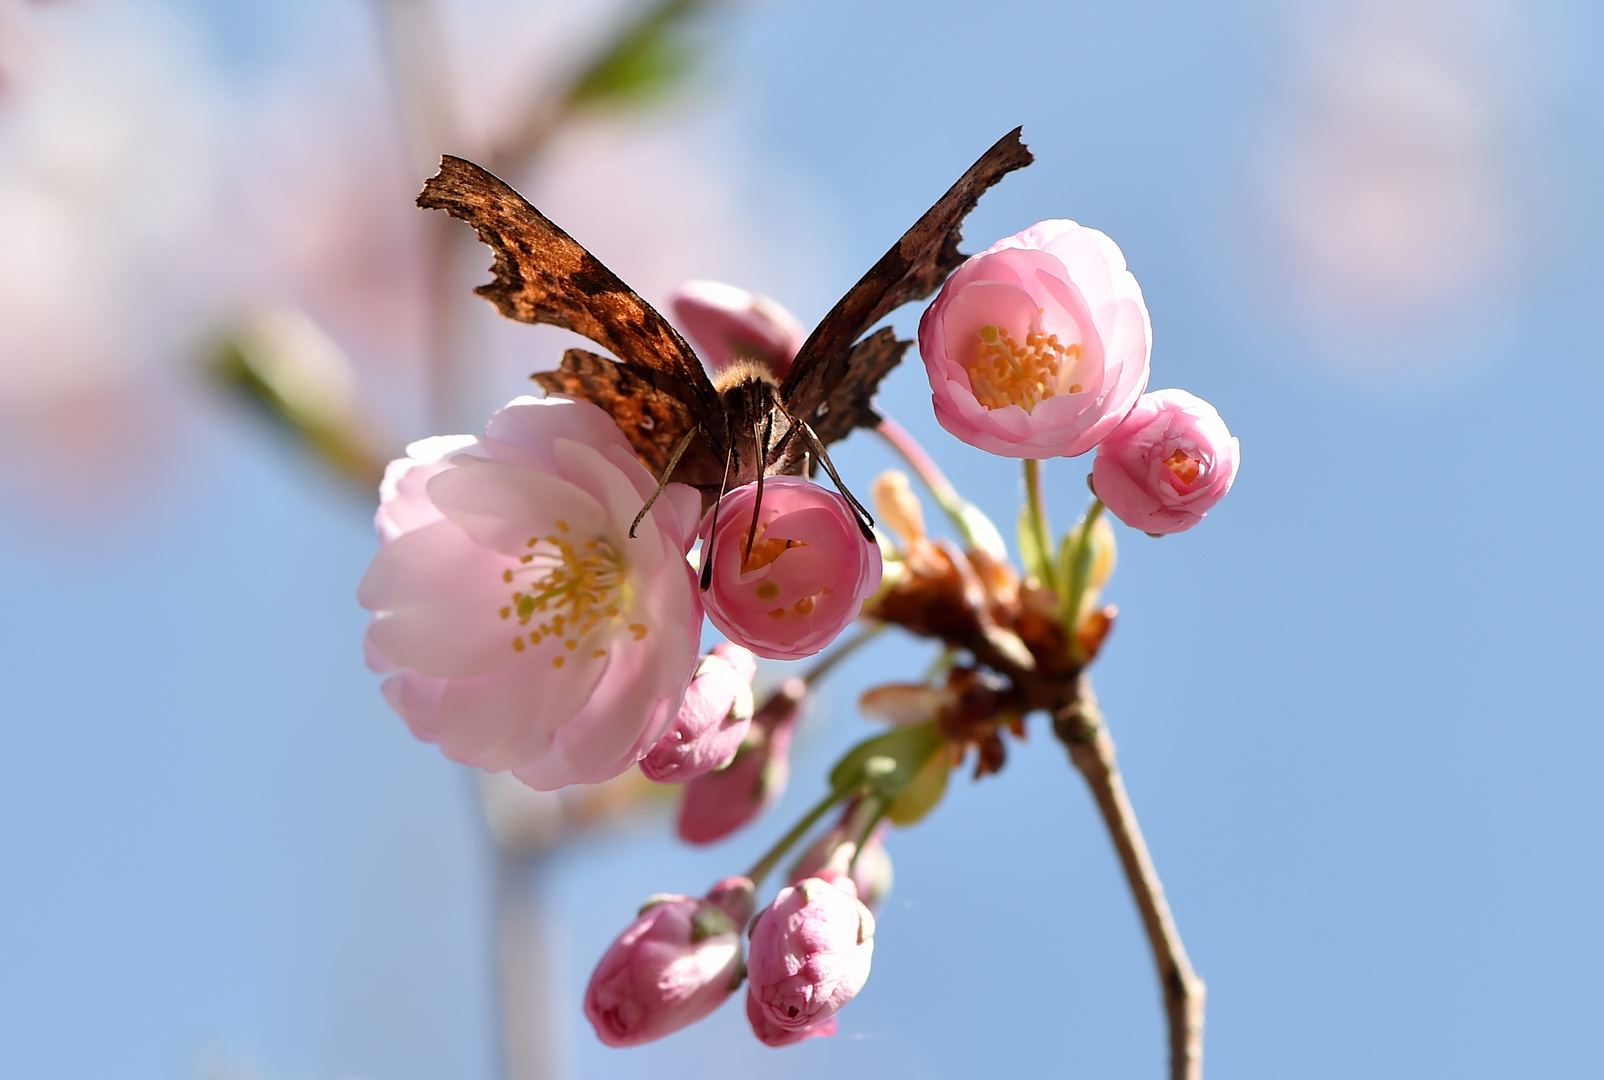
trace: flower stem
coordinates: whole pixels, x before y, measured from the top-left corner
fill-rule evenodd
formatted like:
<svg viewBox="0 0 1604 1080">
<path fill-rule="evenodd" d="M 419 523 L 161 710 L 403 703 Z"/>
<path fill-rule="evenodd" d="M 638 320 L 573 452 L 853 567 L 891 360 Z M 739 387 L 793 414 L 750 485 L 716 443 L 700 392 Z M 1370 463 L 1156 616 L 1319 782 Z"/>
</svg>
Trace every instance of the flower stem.
<svg viewBox="0 0 1604 1080">
<path fill-rule="evenodd" d="M 968 548 L 995 549 L 1001 542 L 994 527 L 990 525 L 973 505 L 963 498 L 924 449 L 909 433 L 893 420 L 884 417 L 876 430 L 917 474 L 938 504 L 947 515 Z M 992 535 L 981 535 L 982 531 L 988 529 Z"/>
<path fill-rule="evenodd" d="M 852 836 L 855 846 L 847 868 L 849 874 L 855 869 L 858 859 L 875 828 L 886 815 L 889 808 L 882 800 L 870 798 L 866 800 L 861 812 L 849 824 L 848 833 Z"/>
<path fill-rule="evenodd" d="M 1026 458 L 1024 462 L 1024 474 L 1028 513 L 1032 531 L 1035 537 L 1037 549 L 1041 554 L 1042 585 L 1057 592 L 1058 587 L 1053 546 L 1042 493 L 1041 464 L 1038 460 Z"/>
<path fill-rule="evenodd" d="M 1117 765 L 1114 746 L 1088 681 L 1083 675 L 1075 701 L 1054 716 L 1054 732 L 1067 749 L 1072 762 L 1087 781 L 1112 840 L 1138 909 L 1157 969 L 1168 1027 L 1170 1058 L 1170 1080 L 1201 1080 L 1206 986 L 1191 965 Z"/>
<path fill-rule="evenodd" d="M 811 687 L 845 659 L 878 636 L 888 624 L 876 620 L 868 621 L 856 635 L 836 648 L 813 665 L 802 677 L 804 683 Z"/>
<path fill-rule="evenodd" d="M 755 886 L 759 885 L 791 848 L 836 804 L 849 795 L 850 791 L 832 790 L 819 802 L 788 832 L 745 874 Z"/>
</svg>

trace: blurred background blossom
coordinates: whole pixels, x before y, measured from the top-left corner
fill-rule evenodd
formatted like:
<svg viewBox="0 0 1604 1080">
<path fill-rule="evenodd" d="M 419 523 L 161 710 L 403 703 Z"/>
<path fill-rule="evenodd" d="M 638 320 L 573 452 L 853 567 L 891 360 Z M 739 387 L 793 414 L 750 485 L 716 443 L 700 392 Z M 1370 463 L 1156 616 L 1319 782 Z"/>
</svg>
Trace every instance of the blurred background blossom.
<svg viewBox="0 0 1604 1080">
<path fill-rule="evenodd" d="M 1313 3 L 1292 14 L 1294 49 L 1289 55 L 1286 92 L 1270 135 L 1263 192 L 1272 269 L 1288 304 L 1334 368 L 1357 380 L 1418 385 L 1486 365 L 1496 353 L 1488 341 L 1508 338 L 1512 321 L 1524 310 L 1525 271 L 1551 241 L 1533 204 L 1536 163 L 1521 137 L 1532 129 L 1534 78 L 1528 9 L 1499 0 L 1411 0 L 1383 3 Z"/>
</svg>

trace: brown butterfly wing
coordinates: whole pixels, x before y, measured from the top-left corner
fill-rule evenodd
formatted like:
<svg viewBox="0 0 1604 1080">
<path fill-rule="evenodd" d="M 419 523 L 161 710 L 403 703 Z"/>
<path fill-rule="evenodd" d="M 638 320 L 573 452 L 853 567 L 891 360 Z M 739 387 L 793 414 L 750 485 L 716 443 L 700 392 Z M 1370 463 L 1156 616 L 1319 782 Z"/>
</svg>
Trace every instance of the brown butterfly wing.
<svg viewBox="0 0 1604 1080">
<path fill-rule="evenodd" d="M 639 379 L 682 403 L 694 421 L 705 422 L 717 408 L 716 394 L 702 366 L 687 343 L 662 316 L 599 261 L 504 182 L 471 161 L 444 155 L 438 174 L 428 180 L 416 202 L 420 207 L 441 209 L 473 226 L 481 240 L 494 251 L 493 281 L 474 290 L 507 317 L 521 322 L 550 324 L 575 331 L 609 350 Z M 703 424 L 715 439 L 723 433 L 722 424 Z"/>
<path fill-rule="evenodd" d="M 660 390 L 628 367 L 591 352 L 578 348 L 567 350 L 558 369 L 533 375 L 532 379 L 549 393 L 559 393 L 593 402 L 608 412 L 647 468 L 656 477 L 662 477 L 674 449 L 696 422 L 681 400 Z M 676 466 L 673 479 L 716 493 L 723 474 L 722 464 L 702 438 L 692 442 Z"/>
<path fill-rule="evenodd" d="M 855 396 L 864 382 L 852 368 L 859 355 L 852 345 L 873 324 L 900 305 L 929 296 L 966 257 L 958 252 L 963 221 L 982 194 L 1008 173 L 1031 163 L 1034 157 L 1021 141 L 1018 127 L 990 147 L 832 309 L 804 343 L 779 391 L 789 413 L 813 424 L 823 439 L 820 423 L 834 431 L 841 425 L 826 419 L 843 392 Z M 878 423 L 865 398 L 836 438 L 843 437 L 854 426 Z M 881 345 L 866 355 L 884 363 L 889 356 Z"/>
<path fill-rule="evenodd" d="M 812 425 L 819 437 L 826 445 L 845 438 L 855 427 L 875 427 L 881 419 L 871 407 L 872 398 L 884 377 L 901 362 L 912 341 L 898 339 L 891 328 L 885 327 L 858 342 L 852 349 L 842 378 L 832 386 Z"/>
</svg>

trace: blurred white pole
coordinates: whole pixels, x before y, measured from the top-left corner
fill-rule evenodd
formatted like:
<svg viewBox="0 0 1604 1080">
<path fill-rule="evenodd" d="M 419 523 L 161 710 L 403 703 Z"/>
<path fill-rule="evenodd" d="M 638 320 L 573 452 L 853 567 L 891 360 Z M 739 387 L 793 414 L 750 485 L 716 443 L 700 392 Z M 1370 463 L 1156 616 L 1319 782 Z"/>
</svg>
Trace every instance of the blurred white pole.
<svg viewBox="0 0 1604 1080">
<path fill-rule="evenodd" d="M 499 1001 L 503 1067 L 506 1080 L 556 1080 L 562 1073 L 561 1035 L 555 1020 L 558 1013 L 553 974 L 557 967 L 552 949 L 546 887 L 548 859 L 544 855 L 520 856 L 498 846 L 496 861 L 496 905 Z"/>
</svg>

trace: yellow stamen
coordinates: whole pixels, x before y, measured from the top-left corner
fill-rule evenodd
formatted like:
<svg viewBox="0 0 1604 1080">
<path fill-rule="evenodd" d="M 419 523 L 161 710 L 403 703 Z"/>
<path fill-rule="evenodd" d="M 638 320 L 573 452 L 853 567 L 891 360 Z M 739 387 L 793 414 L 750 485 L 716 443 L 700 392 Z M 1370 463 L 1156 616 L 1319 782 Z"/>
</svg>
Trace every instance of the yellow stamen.
<svg viewBox="0 0 1604 1080">
<path fill-rule="evenodd" d="M 538 646 L 548 637 L 562 637 L 568 650 L 576 650 L 582 639 L 598 629 L 604 620 L 616 619 L 621 611 L 620 597 L 626 585 L 627 563 L 606 538 L 598 538 L 578 547 L 574 542 L 555 535 L 530 538 L 529 546 L 550 545 L 518 559 L 539 577 L 511 595 L 511 602 L 497 609 L 501 619 L 516 617 L 520 626 L 531 626 L 527 644 Z M 522 635 L 511 643 L 514 649 L 521 652 L 526 646 Z M 513 582 L 515 571 L 509 568 L 502 573 L 503 582 Z M 554 667 L 561 667 L 562 656 L 555 658 Z M 567 523 L 557 522 L 559 529 L 568 530 Z"/>
<path fill-rule="evenodd" d="M 968 370 L 971 387 L 978 402 L 990 410 L 1019 405 L 1029 414 L 1040 402 L 1061 393 L 1058 383 L 1062 366 L 1080 360 L 1083 350 L 1080 344 L 1062 345 L 1055 334 L 1044 334 L 1038 331 L 1027 332 L 1022 347 L 1004 328 L 988 324 L 979 328 L 976 358 Z M 1072 383 L 1066 390 L 1070 393 L 1083 392 L 1080 383 Z"/>
<path fill-rule="evenodd" d="M 753 542 L 749 558 L 743 560 L 742 573 L 748 573 L 772 564 L 776 560 L 786 551 L 794 547 L 808 546 L 803 541 L 780 538 L 761 537 Z"/>
<path fill-rule="evenodd" d="M 1182 483 L 1190 485 L 1195 482 L 1201 471 L 1202 463 L 1190 457 L 1182 449 L 1177 449 L 1172 456 L 1164 460 L 1163 464 L 1167 466 Z"/>
</svg>

